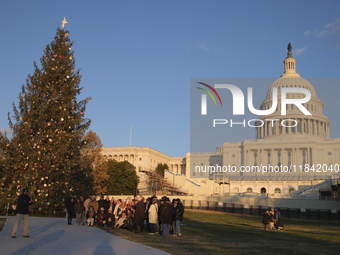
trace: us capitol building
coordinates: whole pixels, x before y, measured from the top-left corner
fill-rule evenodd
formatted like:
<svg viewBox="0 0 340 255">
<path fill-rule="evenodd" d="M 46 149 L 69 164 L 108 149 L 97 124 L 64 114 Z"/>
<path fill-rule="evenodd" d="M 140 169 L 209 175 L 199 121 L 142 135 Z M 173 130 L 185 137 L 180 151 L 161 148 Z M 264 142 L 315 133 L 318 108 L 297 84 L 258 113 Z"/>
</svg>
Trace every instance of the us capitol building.
<svg viewBox="0 0 340 255">
<path fill-rule="evenodd" d="M 141 179 L 141 185 L 147 183 L 147 177 L 141 170 L 153 171 L 158 163 L 166 163 L 169 167 L 164 176 L 170 183 L 189 194 L 200 195 L 256 196 L 260 195 L 284 197 L 312 194 L 317 195 L 320 188 L 327 188 L 331 178 L 339 178 L 340 150 L 340 138 L 330 138 L 329 129 L 330 121 L 323 113 L 323 104 L 318 97 L 312 84 L 300 76 L 296 71 L 296 60 L 292 57 L 291 46 L 289 43 L 287 56 L 284 62 L 284 72 L 279 79 L 274 82 L 268 90 L 266 97 L 260 106 L 261 110 L 271 109 L 273 99 L 273 88 L 277 88 L 278 93 L 278 107 L 272 114 L 259 117 L 265 124 L 256 128 L 256 139 L 237 142 L 226 142 L 214 152 L 208 153 L 189 153 L 184 157 L 170 157 L 150 148 L 130 147 L 105 147 L 102 152 L 105 157 L 115 159 L 119 161 L 127 160 L 134 165 Z M 285 120 L 289 119 L 284 126 L 280 124 L 283 119 L 281 113 L 281 91 L 282 87 L 303 88 L 309 90 L 311 94 L 311 99 L 303 105 L 312 115 L 305 115 L 294 105 L 287 105 Z M 236 170 L 249 165 L 251 172 L 226 172 L 212 173 L 195 171 L 196 166 L 233 166 Z M 288 98 L 302 98 L 306 96 L 301 93 L 288 93 Z M 266 166 L 269 170 L 265 173 L 261 172 L 260 167 Z M 278 119 L 281 121 L 270 122 L 265 119 Z M 276 171 L 272 170 L 276 165 Z"/>
</svg>

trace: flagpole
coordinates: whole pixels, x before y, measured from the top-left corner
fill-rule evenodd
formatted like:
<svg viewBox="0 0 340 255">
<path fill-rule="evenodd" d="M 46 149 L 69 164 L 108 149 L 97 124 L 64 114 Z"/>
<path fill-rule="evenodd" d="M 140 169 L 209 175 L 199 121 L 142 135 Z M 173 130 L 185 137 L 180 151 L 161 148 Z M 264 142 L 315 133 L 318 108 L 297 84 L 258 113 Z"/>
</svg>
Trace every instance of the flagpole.
<svg viewBox="0 0 340 255">
<path fill-rule="evenodd" d="M 131 142 L 132 134 L 132 126 L 131 124 L 130 137 L 129 148 L 131 146 Z"/>
</svg>

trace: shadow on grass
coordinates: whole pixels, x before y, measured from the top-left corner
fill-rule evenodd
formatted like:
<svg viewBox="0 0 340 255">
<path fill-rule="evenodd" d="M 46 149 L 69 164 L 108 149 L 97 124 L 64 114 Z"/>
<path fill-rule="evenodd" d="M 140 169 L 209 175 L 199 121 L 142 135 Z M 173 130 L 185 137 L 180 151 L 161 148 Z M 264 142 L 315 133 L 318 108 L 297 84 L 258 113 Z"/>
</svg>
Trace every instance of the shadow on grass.
<svg viewBox="0 0 340 255">
<path fill-rule="evenodd" d="M 340 238 L 335 233 L 339 233 L 340 227 L 328 226 L 324 226 L 321 224 L 312 224 L 312 227 L 317 226 L 321 230 L 312 232 L 300 230 L 311 225 L 299 225 L 296 220 L 291 225 L 291 221 L 287 221 L 285 226 L 288 230 L 283 232 L 271 231 L 263 231 L 261 217 L 253 217 L 238 215 L 205 213 L 204 212 L 185 212 L 182 230 L 182 237 L 171 237 L 164 238 L 159 235 L 150 236 L 145 232 L 138 235 L 132 233 L 124 230 L 115 230 L 105 229 L 106 231 L 123 238 L 140 243 L 175 254 L 261 254 L 317 254 L 334 254 L 338 252 L 340 248 Z M 296 226 L 300 229 L 295 230 Z M 332 227 L 332 230 L 327 229 Z M 334 232 L 334 235 L 330 234 Z"/>
</svg>

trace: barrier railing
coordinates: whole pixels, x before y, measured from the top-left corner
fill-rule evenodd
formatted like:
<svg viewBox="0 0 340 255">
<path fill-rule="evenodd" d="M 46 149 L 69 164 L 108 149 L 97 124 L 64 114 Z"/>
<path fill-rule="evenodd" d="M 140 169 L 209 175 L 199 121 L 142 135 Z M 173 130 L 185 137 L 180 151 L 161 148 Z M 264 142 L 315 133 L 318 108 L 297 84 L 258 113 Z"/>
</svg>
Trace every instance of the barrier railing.
<svg viewBox="0 0 340 255">
<path fill-rule="evenodd" d="M 187 200 L 182 200 L 183 204 L 187 209 L 208 210 L 248 215 L 260 215 L 270 208 L 265 206 L 260 206 L 230 203 L 198 200 L 199 201 Z M 315 220 L 340 220 L 340 210 L 333 209 L 333 210 L 312 209 L 298 208 L 294 208 L 278 207 L 282 218 L 300 219 Z"/>
</svg>

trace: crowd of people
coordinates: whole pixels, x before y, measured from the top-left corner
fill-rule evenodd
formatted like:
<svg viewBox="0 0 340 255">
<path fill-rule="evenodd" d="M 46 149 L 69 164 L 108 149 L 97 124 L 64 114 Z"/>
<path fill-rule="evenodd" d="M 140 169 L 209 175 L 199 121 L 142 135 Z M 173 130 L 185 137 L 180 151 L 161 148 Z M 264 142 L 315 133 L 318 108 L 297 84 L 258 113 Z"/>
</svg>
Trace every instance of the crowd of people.
<svg viewBox="0 0 340 255">
<path fill-rule="evenodd" d="M 262 222 L 264 227 L 264 230 L 267 231 L 268 227 L 267 225 L 269 224 L 269 229 L 272 230 L 283 231 L 283 222 L 281 218 L 281 214 L 279 210 L 275 207 L 276 208 L 267 209 L 263 214 L 263 218 Z"/>
<path fill-rule="evenodd" d="M 145 200 L 140 196 L 136 196 L 132 199 L 129 197 L 125 200 L 106 197 L 102 196 L 97 201 L 95 195 L 91 195 L 86 199 L 82 196 L 76 197 L 71 194 L 65 201 L 65 205 L 67 210 L 66 215 L 66 220 L 69 225 L 72 225 L 72 220 L 75 214 L 76 221 L 75 225 L 84 225 L 90 227 L 96 225 L 100 227 L 108 227 L 118 229 L 126 229 L 132 231 L 137 234 L 143 232 L 145 222 L 149 235 L 160 234 L 165 237 L 172 233 L 173 236 L 181 236 L 181 223 L 183 219 L 184 207 L 180 199 L 171 200 L 165 196 L 159 199 L 155 196 L 150 197 Z"/>
</svg>

